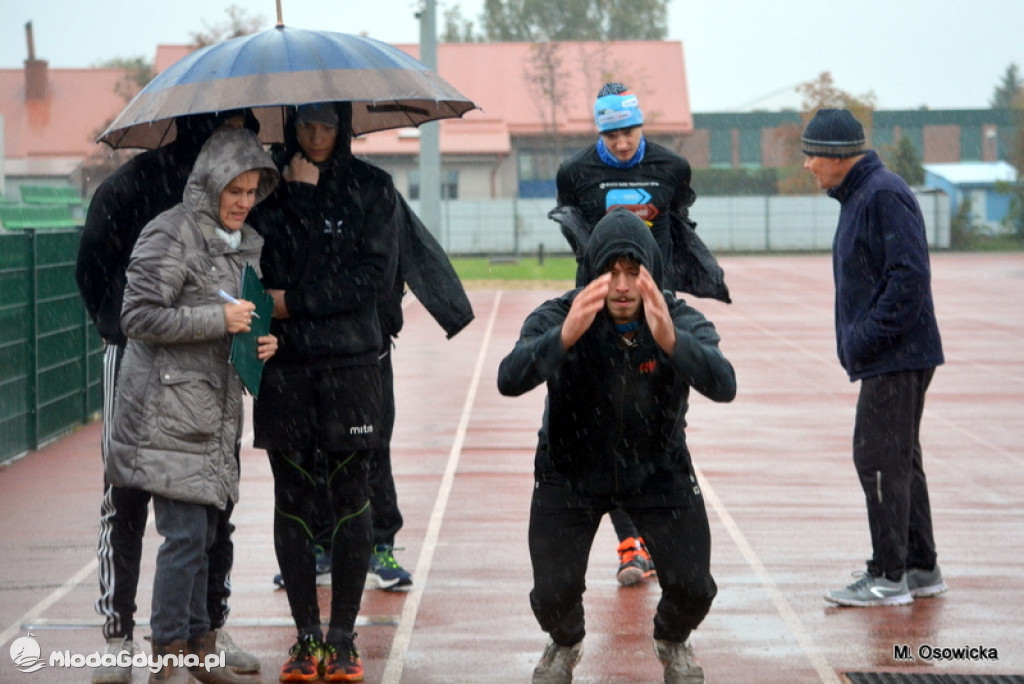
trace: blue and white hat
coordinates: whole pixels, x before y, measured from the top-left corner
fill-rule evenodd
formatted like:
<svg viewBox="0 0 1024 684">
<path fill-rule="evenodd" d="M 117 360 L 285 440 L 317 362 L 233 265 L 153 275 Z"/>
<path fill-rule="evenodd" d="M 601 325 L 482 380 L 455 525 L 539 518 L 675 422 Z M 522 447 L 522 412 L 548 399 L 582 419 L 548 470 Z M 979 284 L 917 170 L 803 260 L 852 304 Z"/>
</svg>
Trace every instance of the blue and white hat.
<svg viewBox="0 0 1024 684">
<path fill-rule="evenodd" d="M 639 126 L 643 124 L 643 115 L 640 109 L 637 96 L 621 83 L 607 83 L 600 91 L 594 106 L 594 117 L 598 130 L 602 133 L 613 130 Z"/>
</svg>

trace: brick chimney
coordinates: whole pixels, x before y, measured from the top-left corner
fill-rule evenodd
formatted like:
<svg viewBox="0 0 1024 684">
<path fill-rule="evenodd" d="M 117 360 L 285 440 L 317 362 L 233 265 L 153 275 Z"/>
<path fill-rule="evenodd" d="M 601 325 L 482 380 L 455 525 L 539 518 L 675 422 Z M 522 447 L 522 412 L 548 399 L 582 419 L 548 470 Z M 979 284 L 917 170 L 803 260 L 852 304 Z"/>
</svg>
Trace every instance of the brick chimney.
<svg viewBox="0 0 1024 684">
<path fill-rule="evenodd" d="M 25 24 L 28 52 L 28 59 L 24 60 L 26 100 L 39 100 L 46 98 L 48 87 L 48 61 L 35 59 L 34 44 L 31 21 Z"/>
</svg>

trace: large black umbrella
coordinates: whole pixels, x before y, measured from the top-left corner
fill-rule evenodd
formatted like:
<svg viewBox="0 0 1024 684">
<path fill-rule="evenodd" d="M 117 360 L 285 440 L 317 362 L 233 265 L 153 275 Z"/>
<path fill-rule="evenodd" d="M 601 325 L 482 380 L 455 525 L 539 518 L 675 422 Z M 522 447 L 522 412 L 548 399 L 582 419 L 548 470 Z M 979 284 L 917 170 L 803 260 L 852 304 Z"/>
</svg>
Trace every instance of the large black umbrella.
<svg viewBox="0 0 1024 684">
<path fill-rule="evenodd" d="M 391 45 L 364 36 L 284 27 L 281 23 L 275 28 L 205 47 L 187 56 L 153 79 L 125 108 L 98 140 L 116 148 L 132 147 L 154 149 L 172 141 L 176 134 L 174 118 L 183 115 L 220 112 L 249 106 L 261 122 L 260 138 L 265 142 L 281 142 L 288 107 L 319 101 L 347 101 L 353 103 L 352 134 L 357 135 L 374 131 L 412 126 L 438 119 L 459 117 L 476 106 L 422 63 Z"/>
</svg>

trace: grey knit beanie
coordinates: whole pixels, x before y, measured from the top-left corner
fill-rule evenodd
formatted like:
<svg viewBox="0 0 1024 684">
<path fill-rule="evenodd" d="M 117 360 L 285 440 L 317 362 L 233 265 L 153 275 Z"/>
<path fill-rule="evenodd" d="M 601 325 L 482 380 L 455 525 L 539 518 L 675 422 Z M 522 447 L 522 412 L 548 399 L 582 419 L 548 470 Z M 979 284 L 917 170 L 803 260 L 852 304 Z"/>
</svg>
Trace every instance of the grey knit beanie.
<svg viewBox="0 0 1024 684">
<path fill-rule="evenodd" d="M 862 126 L 847 109 L 820 109 L 808 124 L 801 138 L 802 150 L 805 155 L 838 158 L 847 158 L 862 154 L 866 151 L 864 130 Z"/>
</svg>

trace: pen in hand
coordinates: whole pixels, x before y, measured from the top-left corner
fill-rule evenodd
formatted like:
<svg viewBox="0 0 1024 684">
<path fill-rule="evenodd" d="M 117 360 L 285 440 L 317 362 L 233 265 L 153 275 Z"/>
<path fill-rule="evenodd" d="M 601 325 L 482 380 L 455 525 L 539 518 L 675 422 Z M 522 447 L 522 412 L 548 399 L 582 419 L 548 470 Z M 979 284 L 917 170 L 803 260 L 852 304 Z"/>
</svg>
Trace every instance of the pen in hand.
<svg viewBox="0 0 1024 684">
<path fill-rule="evenodd" d="M 218 290 L 218 294 L 221 298 L 229 303 L 234 304 L 240 304 L 239 300 L 222 290 Z M 255 312 L 251 312 L 251 316 L 257 319 L 261 317 Z"/>
</svg>

